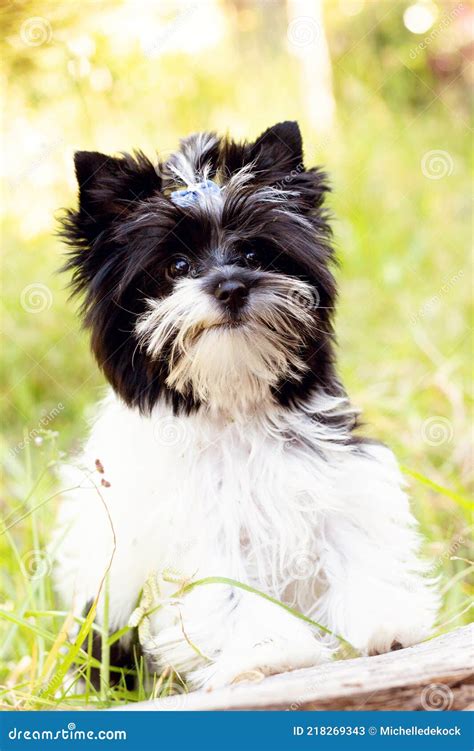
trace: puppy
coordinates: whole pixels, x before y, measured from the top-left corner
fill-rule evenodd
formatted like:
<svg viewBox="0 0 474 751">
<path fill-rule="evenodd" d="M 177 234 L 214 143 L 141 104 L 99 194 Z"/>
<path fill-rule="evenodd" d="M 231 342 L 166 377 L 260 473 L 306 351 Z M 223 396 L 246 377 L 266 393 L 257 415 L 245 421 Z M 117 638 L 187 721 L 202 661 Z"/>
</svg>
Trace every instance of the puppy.
<svg viewBox="0 0 474 751">
<path fill-rule="evenodd" d="M 225 582 L 203 584 L 178 597 L 180 583 L 216 576 L 238 580 L 300 611 L 369 655 L 413 644 L 429 635 L 437 608 L 437 593 L 417 555 L 420 540 L 395 459 L 387 448 L 356 435 L 357 416 L 335 371 L 333 320 L 336 296 L 330 226 L 323 202 L 329 186 L 324 171 L 304 168 L 301 133 L 295 121 L 269 127 L 254 143 L 240 143 L 205 132 L 187 137 L 165 164 L 155 165 L 141 153 L 116 158 L 93 152 L 75 153 L 80 207 L 66 213 L 62 234 L 71 248 L 66 268 L 72 271 L 73 290 L 83 297 L 82 313 L 96 359 L 112 388 L 100 407 L 81 457 L 68 470 L 55 547 L 57 591 L 76 612 L 84 612 L 96 600 L 98 621 L 103 621 L 106 598 L 109 631 L 127 625 L 145 583 L 152 575 L 158 600 L 147 616 L 147 638 L 141 641 L 150 665 L 158 671 L 169 665 L 193 686 L 218 687 L 254 673 L 271 674 L 328 661 L 338 642 L 269 600 Z M 130 640 L 124 639 L 112 659 L 126 666 Z"/>
</svg>

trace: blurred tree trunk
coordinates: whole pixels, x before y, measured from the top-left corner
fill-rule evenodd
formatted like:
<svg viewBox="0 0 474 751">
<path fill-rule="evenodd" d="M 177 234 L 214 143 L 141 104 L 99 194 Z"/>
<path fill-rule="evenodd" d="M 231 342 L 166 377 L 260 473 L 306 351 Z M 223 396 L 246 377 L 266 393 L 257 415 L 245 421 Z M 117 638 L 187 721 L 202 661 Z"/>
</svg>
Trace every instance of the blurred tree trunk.
<svg viewBox="0 0 474 751">
<path fill-rule="evenodd" d="M 333 92 L 331 62 L 324 24 L 323 13 L 323 0 L 287 0 L 288 34 L 288 42 L 290 50 L 300 61 L 300 79 L 301 93 L 309 123 L 314 130 L 320 133 L 329 133 L 334 124 L 335 114 L 335 102 Z"/>
</svg>

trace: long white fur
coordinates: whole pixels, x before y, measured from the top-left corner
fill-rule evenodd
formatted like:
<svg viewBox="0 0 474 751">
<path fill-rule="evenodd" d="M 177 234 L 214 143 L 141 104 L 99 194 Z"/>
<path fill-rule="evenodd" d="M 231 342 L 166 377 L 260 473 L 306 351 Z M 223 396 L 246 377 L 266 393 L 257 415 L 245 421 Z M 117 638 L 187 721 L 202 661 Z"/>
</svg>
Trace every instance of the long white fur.
<svg viewBox="0 0 474 751">
<path fill-rule="evenodd" d="M 63 478 L 67 487 L 81 487 L 65 494 L 55 546 L 57 587 L 64 599 L 79 611 L 96 595 L 112 555 L 109 579 L 111 629 L 126 625 L 145 580 L 152 572 L 159 577 L 170 568 L 184 578 L 227 576 L 249 584 L 297 608 L 321 622 L 365 652 L 387 651 L 395 640 L 406 646 L 429 635 L 438 599 L 417 555 L 419 540 L 398 469 L 389 449 L 368 444 L 363 449 L 347 445 L 345 432 L 323 426 L 312 418 L 313 413 L 339 415 L 350 409 L 345 400 L 319 395 L 303 410 L 284 409 L 269 399 L 249 410 L 234 412 L 231 419 L 221 409 L 176 417 L 165 404 L 158 404 L 148 418 L 126 407 L 111 393 L 102 405 L 81 459 Z M 171 665 L 197 685 L 222 685 L 255 668 L 267 673 L 314 664 L 329 658 L 334 644 L 314 634 L 311 628 L 277 606 L 236 590 L 232 600 L 226 586 L 207 585 L 193 591 L 179 603 L 168 603 L 154 617 L 151 657 L 157 666 Z M 103 487 L 94 465 L 99 458 L 111 487 Z M 178 587 L 162 581 L 162 595 L 167 597 Z"/>
<path fill-rule="evenodd" d="M 198 133 L 181 141 L 181 149 L 170 156 L 164 166 L 164 174 L 168 173 L 169 177 L 175 180 L 177 176 L 183 183 L 190 187 L 207 178 L 210 166 L 207 157 L 208 154 L 217 143 L 217 139 L 214 134 L 204 133 Z"/>
</svg>

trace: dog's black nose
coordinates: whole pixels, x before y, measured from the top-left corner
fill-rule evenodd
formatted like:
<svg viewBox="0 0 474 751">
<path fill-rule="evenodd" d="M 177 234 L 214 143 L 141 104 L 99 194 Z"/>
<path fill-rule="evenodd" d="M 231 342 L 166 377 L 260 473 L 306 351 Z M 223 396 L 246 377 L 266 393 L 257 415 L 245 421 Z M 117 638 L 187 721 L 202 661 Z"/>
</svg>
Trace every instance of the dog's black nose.
<svg viewBox="0 0 474 751">
<path fill-rule="evenodd" d="M 214 293 L 215 297 L 222 303 L 230 307 L 235 310 L 238 310 L 245 302 L 248 296 L 248 287 L 241 279 L 227 279 L 217 284 Z"/>
</svg>

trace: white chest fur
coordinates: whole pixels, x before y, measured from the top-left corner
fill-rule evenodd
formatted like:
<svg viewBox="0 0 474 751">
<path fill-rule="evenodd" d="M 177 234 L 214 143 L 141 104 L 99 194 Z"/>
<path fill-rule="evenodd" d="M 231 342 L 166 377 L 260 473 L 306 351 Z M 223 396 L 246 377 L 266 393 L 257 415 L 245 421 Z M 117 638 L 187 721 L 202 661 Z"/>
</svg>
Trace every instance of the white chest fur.
<svg viewBox="0 0 474 751">
<path fill-rule="evenodd" d="M 320 511 L 334 504 L 333 472 L 340 454 L 346 452 L 337 441 L 338 436 L 322 432 L 307 415 L 276 411 L 235 421 L 202 415 L 174 416 L 164 404 L 156 408 L 150 417 L 143 417 L 111 396 L 105 401 L 79 463 L 69 468 L 63 481 L 72 489 L 62 507 L 61 521 L 70 527 L 61 547 L 71 566 L 63 566 L 59 587 L 69 594 L 74 588 L 80 601 L 95 590 L 111 556 L 116 538 L 110 579 L 121 581 L 119 613 L 132 609 L 145 578 L 150 572 L 173 568 L 187 576 L 228 575 L 271 590 L 275 596 L 281 596 L 289 580 L 315 561 L 315 535 Z M 95 469 L 98 459 L 105 470 L 103 475 Z M 341 406 L 336 399 L 325 407 Z"/>
<path fill-rule="evenodd" d="M 110 626 L 117 629 L 127 622 L 147 577 L 170 569 L 182 577 L 224 576 L 248 583 L 314 617 L 361 646 L 370 643 L 374 607 L 381 625 L 376 638 L 385 644 L 395 630 L 382 624 L 393 622 L 401 634 L 395 615 L 409 607 L 423 618 L 436 609 L 436 597 L 418 574 L 424 570 L 417 558 L 418 536 L 393 455 L 383 446 L 350 444 L 345 430 L 328 427 L 328 419 L 349 410 L 346 400 L 318 396 L 306 410 L 267 409 L 237 420 L 201 413 L 176 417 L 166 405 L 157 406 L 149 418 L 127 408 L 111 395 L 103 404 L 79 462 L 69 467 L 62 480 L 69 489 L 62 504 L 58 532 L 53 547 L 57 563 L 57 586 L 64 599 L 79 611 L 96 596 L 105 573 L 109 567 Z M 213 599 L 200 601 L 198 610 L 204 624 Z M 164 595 L 173 592 L 177 585 L 169 585 Z"/>
</svg>

